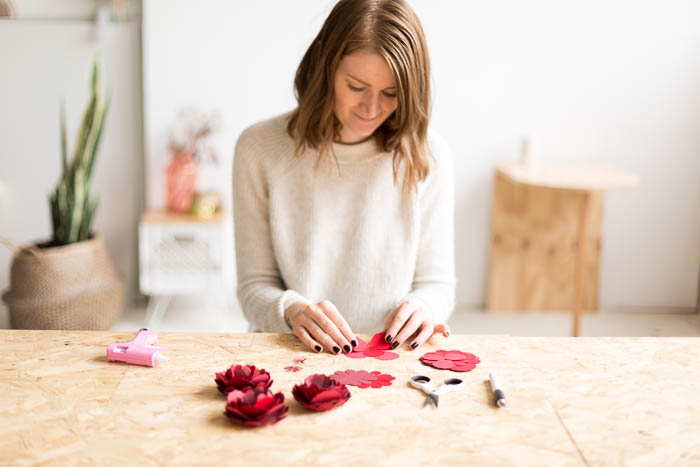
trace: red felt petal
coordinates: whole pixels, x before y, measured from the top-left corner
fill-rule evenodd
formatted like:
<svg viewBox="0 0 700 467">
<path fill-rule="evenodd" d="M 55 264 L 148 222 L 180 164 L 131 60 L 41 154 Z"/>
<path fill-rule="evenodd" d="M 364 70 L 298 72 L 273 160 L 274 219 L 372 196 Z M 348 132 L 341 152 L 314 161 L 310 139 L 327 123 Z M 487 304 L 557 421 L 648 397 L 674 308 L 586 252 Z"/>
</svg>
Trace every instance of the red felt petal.
<svg viewBox="0 0 700 467">
<path fill-rule="evenodd" d="M 331 401 L 339 399 L 343 397 L 342 392 L 334 389 L 330 389 L 332 390 L 328 390 L 321 392 L 312 398 L 313 403 L 322 403 Z"/>
<path fill-rule="evenodd" d="M 367 342 L 362 339 L 358 337 L 357 338 L 358 345 L 352 350 L 354 351 L 361 352 L 368 349 L 368 345 Z"/>
<path fill-rule="evenodd" d="M 349 353 L 345 353 L 344 355 L 349 358 L 353 358 L 357 359 L 361 358 L 365 358 L 367 356 L 363 353 L 365 352 L 351 352 Z"/>
<path fill-rule="evenodd" d="M 442 359 L 442 356 L 434 352 L 429 352 L 425 354 L 419 359 L 424 360 L 433 361 Z"/>
<path fill-rule="evenodd" d="M 386 350 L 391 349 L 391 344 L 386 342 L 385 334 L 382 332 L 375 334 L 372 338 L 368 345 L 371 349 Z"/>
<path fill-rule="evenodd" d="M 462 361 L 466 361 L 474 363 L 480 363 L 480 359 L 476 356 L 474 354 L 468 353 L 467 353 L 463 359 L 462 360 Z"/>
<path fill-rule="evenodd" d="M 385 351 L 381 350 L 371 349 L 369 350 L 364 351 L 364 355 L 368 357 L 373 357 L 377 358 L 383 355 Z"/>
<path fill-rule="evenodd" d="M 384 353 L 380 356 L 375 358 L 382 360 L 391 360 L 399 358 L 399 354 L 392 352 L 382 352 Z"/>
<path fill-rule="evenodd" d="M 388 385 L 391 385 L 391 383 L 395 378 L 388 374 L 383 374 L 379 371 L 375 371 L 368 373 L 363 370 L 355 372 L 352 370 L 347 370 L 345 372 L 338 371 L 331 376 L 332 377 L 340 382 L 363 388 L 371 387 L 376 388 Z M 359 373 L 366 373 L 366 376 L 362 377 Z"/>
<path fill-rule="evenodd" d="M 351 384 L 354 380 L 354 375 L 349 374 L 341 372 L 337 372 L 331 375 L 331 377 L 336 381 L 339 383 L 344 384 Z"/>
<path fill-rule="evenodd" d="M 430 364 L 436 368 L 443 369 L 451 369 L 454 365 L 455 367 L 454 362 L 453 362 L 449 360 L 441 360 L 433 362 Z"/>
<path fill-rule="evenodd" d="M 464 372 L 473 370 L 476 366 L 476 365 L 471 363 L 467 363 L 467 364 L 460 365 L 456 365 L 449 370 L 453 371 Z"/>
<path fill-rule="evenodd" d="M 450 351 L 445 354 L 444 358 L 450 360 L 460 360 L 466 357 L 467 356 L 463 353 L 458 351 Z"/>
<path fill-rule="evenodd" d="M 347 371 L 336 371 L 331 377 L 340 383 L 344 384 L 348 384 L 352 385 L 357 386 L 361 384 L 368 384 L 375 380 L 376 376 L 363 371 L 345 370 Z"/>
</svg>

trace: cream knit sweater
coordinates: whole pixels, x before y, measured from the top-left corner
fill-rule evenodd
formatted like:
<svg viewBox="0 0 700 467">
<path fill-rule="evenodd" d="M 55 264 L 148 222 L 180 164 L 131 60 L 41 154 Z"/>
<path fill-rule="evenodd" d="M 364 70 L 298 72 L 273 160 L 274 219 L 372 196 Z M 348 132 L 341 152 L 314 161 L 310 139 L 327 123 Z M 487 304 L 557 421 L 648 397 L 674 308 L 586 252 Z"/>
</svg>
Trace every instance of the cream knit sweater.
<svg viewBox="0 0 700 467">
<path fill-rule="evenodd" d="M 286 131 L 287 114 L 252 125 L 241 134 L 235 148 L 233 175 L 234 221 L 238 284 L 237 294 L 245 316 L 254 330 L 266 332 L 291 332 L 284 320 L 284 310 L 295 301 L 314 303 L 326 299 L 333 302 L 355 333 L 372 333 L 382 331 L 387 314 L 407 299 L 427 309 L 438 323 L 445 322 L 453 311 L 455 286 L 453 216 L 454 196 L 451 152 L 443 140 L 431 133 L 427 142 L 436 162 L 431 164 L 431 172 L 408 203 L 402 204 L 401 176 L 394 185 L 390 154 L 380 152 L 373 139 L 352 145 L 333 144 L 339 164 L 323 162 L 314 173 L 317 152 L 308 150 L 299 157 L 294 154 L 294 143 Z"/>
</svg>

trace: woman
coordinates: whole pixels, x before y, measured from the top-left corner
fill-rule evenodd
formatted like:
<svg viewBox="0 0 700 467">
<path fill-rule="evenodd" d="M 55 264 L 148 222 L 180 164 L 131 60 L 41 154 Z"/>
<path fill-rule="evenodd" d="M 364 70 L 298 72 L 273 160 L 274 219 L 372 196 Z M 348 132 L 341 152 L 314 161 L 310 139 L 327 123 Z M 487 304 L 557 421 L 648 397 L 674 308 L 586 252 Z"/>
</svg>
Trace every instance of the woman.
<svg viewBox="0 0 700 467">
<path fill-rule="evenodd" d="M 423 31 L 417 16 L 404 0 L 342 0 L 337 3 L 304 56 L 294 79 L 298 106 L 293 112 L 255 124 L 244 131 L 237 142 L 234 159 L 234 217 L 239 299 L 245 315 L 255 330 L 270 332 L 293 332 L 304 344 L 318 352 L 347 353 L 358 344 L 355 332 L 372 333 L 383 331 L 394 348 L 405 342 L 414 350 L 435 333 L 450 334 L 445 324 L 454 306 L 453 186 L 451 153 L 445 143 L 427 130 L 430 111 L 430 64 Z"/>
</svg>

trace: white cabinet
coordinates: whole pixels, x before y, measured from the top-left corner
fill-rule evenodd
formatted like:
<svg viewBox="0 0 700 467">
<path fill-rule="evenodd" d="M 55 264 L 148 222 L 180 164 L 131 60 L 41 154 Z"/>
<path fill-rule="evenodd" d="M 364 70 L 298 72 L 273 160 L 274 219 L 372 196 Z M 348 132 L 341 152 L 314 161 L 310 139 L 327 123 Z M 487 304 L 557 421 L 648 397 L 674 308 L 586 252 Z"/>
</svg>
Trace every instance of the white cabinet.
<svg viewBox="0 0 700 467">
<path fill-rule="evenodd" d="M 149 328 L 157 327 L 172 297 L 178 295 L 201 294 L 218 298 L 223 303 L 230 303 L 235 285 L 233 274 L 233 238 L 231 217 L 224 213 L 208 221 L 184 214 L 178 214 L 161 211 L 149 211 L 142 216 L 139 226 L 139 245 L 140 289 L 142 293 L 149 296 L 149 302 L 145 325 Z"/>
</svg>

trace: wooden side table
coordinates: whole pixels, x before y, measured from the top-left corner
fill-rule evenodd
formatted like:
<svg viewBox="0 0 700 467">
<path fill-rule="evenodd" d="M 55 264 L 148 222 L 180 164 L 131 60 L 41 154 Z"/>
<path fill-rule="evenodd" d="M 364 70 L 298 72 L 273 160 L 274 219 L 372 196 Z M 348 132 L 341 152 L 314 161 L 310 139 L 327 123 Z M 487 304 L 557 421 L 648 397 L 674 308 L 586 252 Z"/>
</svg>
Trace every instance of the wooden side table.
<svg viewBox="0 0 700 467">
<path fill-rule="evenodd" d="M 633 187 L 639 183 L 639 176 L 605 164 L 552 164 L 529 167 L 519 164 L 506 164 L 498 167 L 495 173 L 492 219 L 491 253 L 487 305 L 489 311 L 508 310 L 573 310 L 573 336 L 579 336 L 580 316 L 582 312 L 597 310 L 600 245 L 603 199 L 603 191 Z"/>
<path fill-rule="evenodd" d="M 233 269 L 233 237 L 231 216 L 223 212 L 210 219 L 201 219 L 188 214 L 181 214 L 157 210 L 144 213 L 139 224 L 139 247 L 140 289 L 142 293 L 150 297 L 146 317 L 146 326 L 150 329 L 157 328 L 173 296 L 181 295 L 202 294 L 220 298 L 222 302 L 228 304 L 231 299 L 230 291 L 234 288 Z"/>
</svg>

